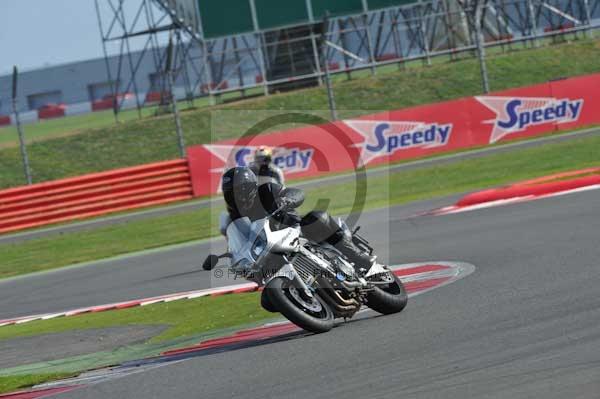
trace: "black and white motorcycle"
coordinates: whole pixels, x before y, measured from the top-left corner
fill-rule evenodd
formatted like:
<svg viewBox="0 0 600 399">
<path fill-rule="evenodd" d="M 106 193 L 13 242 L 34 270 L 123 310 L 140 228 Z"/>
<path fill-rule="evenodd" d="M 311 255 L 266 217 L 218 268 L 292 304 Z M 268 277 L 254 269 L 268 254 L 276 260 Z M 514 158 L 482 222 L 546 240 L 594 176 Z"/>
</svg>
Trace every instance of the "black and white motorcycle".
<svg viewBox="0 0 600 399">
<path fill-rule="evenodd" d="M 382 314 L 400 313 L 407 305 L 407 294 L 402 282 L 389 268 L 376 262 L 364 276 L 359 275 L 351 263 L 335 248 L 329 244 L 315 243 L 303 237 L 299 226 L 293 227 L 281 226 L 271 217 L 283 210 L 283 206 L 265 218 L 251 222 L 249 218 L 240 218 L 230 223 L 227 228 L 227 235 L 229 252 L 219 256 L 211 255 L 204 261 L 203 269 L 209 270 L 215 267 L 219 258 L 230 258 L 230 270 L 262 286 L 261 305 L 268 311 L 281 313 L 292 322 L 305 330 L 317 333 L 329 331 L 334 325 L 334 318 L 352 318 L 363 304 Z M 351 233 L 346 224 L 340 220 L 340 226 L 358 247 L 371 255 L 374 251 L 367 241 L 355 232 Z"/>
</svg>

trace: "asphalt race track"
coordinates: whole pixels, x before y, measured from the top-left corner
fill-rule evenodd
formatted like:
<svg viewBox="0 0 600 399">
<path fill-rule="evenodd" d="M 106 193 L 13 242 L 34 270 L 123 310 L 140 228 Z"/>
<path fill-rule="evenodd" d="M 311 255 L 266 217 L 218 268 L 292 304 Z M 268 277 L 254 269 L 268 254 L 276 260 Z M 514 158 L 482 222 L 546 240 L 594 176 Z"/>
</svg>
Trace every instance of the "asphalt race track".
<svg viewBox="0 0 600 399">
<path fill-rule="evenodd" d="M 94 384 L 59 396 L 63 398 L 221 398 L 232 397 L 355 398 L 596 398 L 600 393 L 600 190 L 570 195 L 452 215 L 406 218 L 418 212 L 451 203 L 451 199 L 424 202 L 365 214 L 362 221 L 366 235 L 374 241 L 383 259 L 396 263 L 431 260 L 453 260 L 473 263 L 478 269 L 466 278 L 413 299 L 401 315 L 378 317 L 370 312 L 325 334 L 304 336 L 281 342 L 188 359 L 104 383 Z M 0 282 L 0 318 L 200 288 L 212 281 L 208 272 L 195 272 L 208 243 L 109 263 Z"/>
<path fill-rule="evenodd" d="M 206 272 L 201 269 L 202 262 L 208 252 L 219 253 L 225 249 L 225 242 L 221 238 L 201 244 L 191 245 L 130 258 L 98 263 L 93 265 L 53 271 L 41 274 L 0 281 L 0 319 L 72 309 L 76 307 L 90 306 L 192 290 L 235 284 L 235 280 L 229 279 L 225 271 L 222 278 L 214 278 L 215 273 Z M 378 242 L 377 249 L 383 259 L 390 259 L 391 263 L 408 263 L 413 260 L 422 261 L 425 255 L 408 258 L 399 253 L 395 257 L 388 258 L 388 230 L 387 222 L 390 211 L 398 220 L 395 225 L 397 229 L 410 229 L 411 222 L 403 220 L 412 215 L 453 202 L 456 198 L 452 197 L 430 201 L 426 201 L 390 210 L 384 210 L 366 213 L 360 220 L 362 228 L 373 242 Z M 246 280 L 236 280 L 242 284 Z"/>
</svg>

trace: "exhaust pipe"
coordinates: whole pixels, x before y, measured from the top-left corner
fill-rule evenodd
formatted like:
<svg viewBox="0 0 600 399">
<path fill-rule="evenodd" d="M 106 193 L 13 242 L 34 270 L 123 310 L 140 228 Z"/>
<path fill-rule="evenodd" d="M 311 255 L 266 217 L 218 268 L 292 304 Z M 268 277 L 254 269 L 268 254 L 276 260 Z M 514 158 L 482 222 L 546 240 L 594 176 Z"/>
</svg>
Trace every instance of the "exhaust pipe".
<svg viewBox="0 0 600 399">
<path fill-rule="evenodd" d="M 361 304 L 356 299 L 345 299 L 332 287 L 328 281 L 324 279 L 320 279 L 319 284 L 321 288 L 319 291 L 320 296 L 333 308 L 336 313 L 343 317 L 350 317 L 360 309 Z"/>
</svg>

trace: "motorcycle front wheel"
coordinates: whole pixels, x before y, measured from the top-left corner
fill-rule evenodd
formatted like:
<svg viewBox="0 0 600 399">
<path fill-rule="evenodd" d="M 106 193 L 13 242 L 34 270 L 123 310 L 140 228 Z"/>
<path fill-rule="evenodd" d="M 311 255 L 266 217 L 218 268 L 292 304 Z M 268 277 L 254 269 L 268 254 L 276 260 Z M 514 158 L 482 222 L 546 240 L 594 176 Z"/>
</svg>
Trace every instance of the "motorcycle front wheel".
<svg viewBox="0 0 600 399">
<path fill-rule="evenodd" d="M 261 294 L 261 306 L 267 311 L 273 313 L 278 312 L 271 302 L 267 294 L 267 290 L 263 290 Z"/>
<path fill-rule="evenodd" d="M 311 299 L 303 293 L 301 289 L 296 288 L 293 282 L 287 278 L 277 277 L 270 281 L 264 289 L 272 306 L 285 316 L 289 320 L 300 327 L 308 331 L 316 333 L 321 333 L 326 332 L 332 329 L 334 325 L 334 316 L 330 307 L 315 293 Z"/>
</svg>

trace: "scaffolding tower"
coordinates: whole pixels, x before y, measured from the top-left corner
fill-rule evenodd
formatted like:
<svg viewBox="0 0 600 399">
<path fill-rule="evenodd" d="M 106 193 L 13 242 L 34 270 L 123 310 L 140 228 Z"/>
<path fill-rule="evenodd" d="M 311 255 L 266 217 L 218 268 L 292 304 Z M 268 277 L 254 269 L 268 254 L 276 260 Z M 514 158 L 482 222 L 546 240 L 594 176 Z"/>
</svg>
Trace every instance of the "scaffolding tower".
<svg viewBox="0 0 600 399">
<path fill-rule="evenodd" d="M 115 115 L 127 104 L 125 93 L 134 93 L 135 102 L 129 101 L 129 106 L 139 109 L 150 103 L 164 103 L 171 100 L 167 69 L 171 70 L 174 78 L 173 97 L 179 100 L 186 99 L 191 102 L 200 97 L 207 97 L 211 103 L 228 93 L 238 93 L 242 96 L 267 94 L 300 86 L 323 84 L 325 65 L 331 74 L 342 73 L 351 79 L 353 71 L 364 69 L 375 74 L 378 66 L 390 64 L 403 68 L 410 62 L 419 61 L 426 65 L 435 57 L 444 56 L 453 59 L 474 54 L 477 50 L 476 30 L 469 17 L 477 3 L 482 4 L 481 25 L 484 47 L 494 46 L 506 51 L 518 46 L 537 46 L 543 40 L 560 40 L 566 36 L 581 37 L 592 35 L 600 20 L 600 0 L 427 0 L 355 14 L 330 17 L 324 22 L 292 25 L 269 29 L 205 38 L 182 16 L 175 0 L 94 0 L 106 63 L 107 76 L 111 86 Z M 140 80 L 149 78 L 139 74 L 140 64 L 150 62 L 154 70 L 150 92 L 141 93 L 138 89 Z M 170 32 L 173 38 L 174 55 L 168 64 L 166 38 Z M 137 40 L 138 47 L 133 51 L 131 43 Z"/>
</svg>

